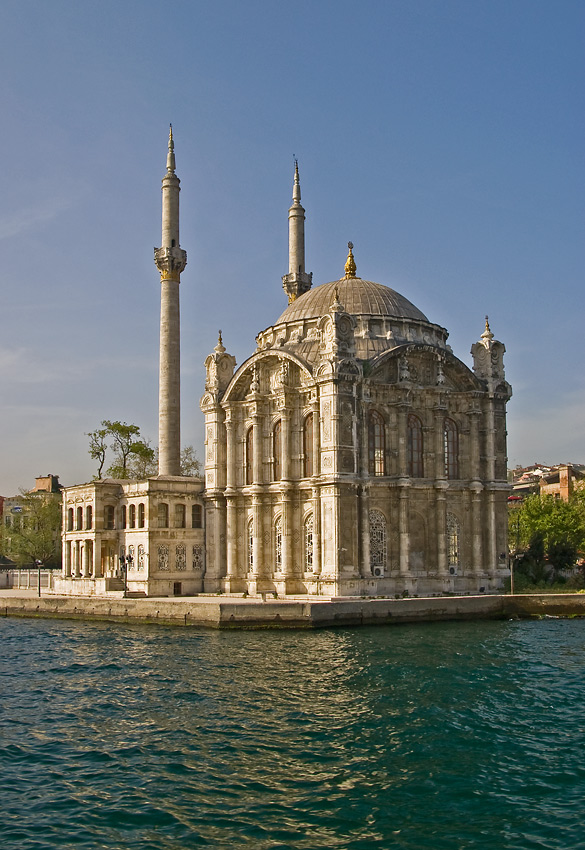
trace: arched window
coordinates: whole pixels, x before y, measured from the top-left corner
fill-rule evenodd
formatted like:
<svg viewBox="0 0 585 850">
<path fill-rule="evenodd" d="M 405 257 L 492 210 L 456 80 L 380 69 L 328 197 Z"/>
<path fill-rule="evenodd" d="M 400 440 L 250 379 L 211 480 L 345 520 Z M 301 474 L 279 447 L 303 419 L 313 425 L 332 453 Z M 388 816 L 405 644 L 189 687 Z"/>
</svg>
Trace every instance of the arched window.
<svg viewBox="0 0 585 850">
<path fill-rule="evenodd" d="M 275 550 L 275 566 L 276 572 L 280 572 L 282 569 L 282 519 L 280 516 L 276 519 L 274 528 Z"/>
<path fill-rule="evenodd" d="M 77 507 L 76 516 L 76 529 L 78 530 L 82 530 L 83 526 L 83 508 L 80 506 Z"/>
<path fill-rule="evenodd" d="M 175 528 L 186 528 L 186 508 L 184 504 L 175 504 Z"/>
<path fill-rule="evenodd" d="M 86 506 L 86 529 L 92 529 L 93 523 L 93 509 L 92 505 Z"/>
<path fill-rule="evenodd" d="M 136 504 L 130 504 L 128 509 L 129 517 L 129 528 L 135 528 L 136 524 Z"/>
<path fill-rule="evenodd" d="M 115 525 L 115 510 L 114 506 L 110 505 L 106 505 L 104 508 L 104 525 L 105 529 L 110 530 L 114 529 Z"/>
<path fill-rule="evenodd" d="M 169 513 L 168 512 L 168 504 L 164 503 L 160 503 L 158 506 L 158 528 L 167 528 L 168 526 Z"/>
<path fill-rule="evenodd" d="M 303 437 L 303 457 L 304 466 L 303 473 L 304 477 L 312 477 L 314 474 L 314 460 L 313 443 L 314 417 L 313 413 L 309 413 L 304 420 Z"/>
<path fill-rule="evenodd" d="M 194 504 L 192 507 L 192 528 L 202 528 L 202 506 L 198 504 Z"/>
<path fill-rule="evenodd" d="M 456 516 L 451 513 L 447 513 L 446 524 L 447 522 L 448 552 L 448 559 L 449 567 L 456 567 L 460 562 L 460 525 Z"/>
<path fill-rule="evenodd" d="M 409 475 L 415 478 L 420 478 L 424 477 L 423 451 L 423 433 L 421 420 L 413 413 L 408 416 L 407 428 L 408 440 L 408 453 Z"/>
<path fill-rule="evenodd" d="M 304 527 L 304 548 L 305 562 L 304 567 L 306 572 L 313 572 L 313 551 L 314 541 L 313 537 L 314 525 L 313 514 L 311 513 L 305 518 Z"/>
<path fill-rule="evenodd" d="M 120 528 L 125 529 L 127 525 L 127 508 L 124 504 L 121 508 L 120 513 Z"/>
<path fill-rule="evenodd" d="M 67 514 L 67 530 L 71 532 L 74 528 L 74 512 L 73 508 L 69 508 Z"/>
<path fill-rule="evenodd" d="M 273 456 L 274 460 L 273 471 L 273 480 L 277 481 L 282 478 L 282 420 L 278 420 L 275 424 L 273 430 Z"/>
<path fill-rule="evenodd" d="M 138 527 L 142 529 L 145 525 L 145 507 L 144 503 L 139 503 L 138 508 Z"/>
<path fill-rule="evenodd" d="M 444 452 L 445 474 L 446 478 L 451 479 L 455 479 L 459 478 L 458 447 L 458 429 L 456 423 L 451 419 L 445 419 L 444 424 Z"/>
<path fill-rule="evenodd" d="M 254 428 L 250 427 L 247 432 L 246 436 L 245 455 L 245 482 L 248 486 L 253 483 L 253 434 Z"/>
<path fill-rule="evenodd" d="M 371 571 L 374 576 L 383 576 L 386 565 L 387 533 L 386 517 L 378 510 L 369 510 L 370 560 Z"/>
<path fill-rule="evenodd" d="M 381 476 L 385 474 L 385 425 L 383 417 L 376 411 L 371 411 L 368 418 L 368 441 L 369 463 L 369 471 L 370 475 Z"/>
<path fill-rule="evenodd" d="M 254 551 L 253 522 L 253 518 L 250 518 L 248 522 L 247 531 L 247 542 L 248 568 L 249 572 L 253 572 L 254 566 Z"/>
</svg>

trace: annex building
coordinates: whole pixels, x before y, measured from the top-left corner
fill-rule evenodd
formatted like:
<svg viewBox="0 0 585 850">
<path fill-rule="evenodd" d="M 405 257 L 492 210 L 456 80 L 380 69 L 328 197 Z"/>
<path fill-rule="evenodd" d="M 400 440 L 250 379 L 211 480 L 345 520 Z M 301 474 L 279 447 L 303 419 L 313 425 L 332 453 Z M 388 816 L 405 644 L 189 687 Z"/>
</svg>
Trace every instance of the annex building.
<svg viewBox="0 0 585 850">
<path fill-rule="evenodd" d="M 274 324 L 257 334 L 255 349 L 239 369 L 221 339 L 206 360 L 206 385 L 200 404 L 205 417 L 205 481 L 180 476 L 180 363 L 179 280 L 187 258 L 179 243 L 179 188 L 171 133 L 163 193 L 163 236 L 154 258 L 161 275 L 161 321 L 159 403 L 159 476 L 142 482 L 97 481 L 64 491 L 64 567 L 59 592 L 88 594 L 118 589 L 123 562 L 130 591 L 154 595 L 208 593 L 342 596 L 471 593 L 498 589 L 507 571 L 507 506 L 506 405 L 512 393 L 504 373 L 504 344 L 495 340 L 486 318 L 484 331 L 472 348 L 471 368 L 456 357 L 447 343 L 448 333 L 392 288 L 359 277 L 351 242 L 341 277 L 315 287 L 305 268 L 304 223 L 298 167 L 294 173 L 293 200 L 289 212 L 289 271 L 283 278 L 285 308 Z"/>
</svg>

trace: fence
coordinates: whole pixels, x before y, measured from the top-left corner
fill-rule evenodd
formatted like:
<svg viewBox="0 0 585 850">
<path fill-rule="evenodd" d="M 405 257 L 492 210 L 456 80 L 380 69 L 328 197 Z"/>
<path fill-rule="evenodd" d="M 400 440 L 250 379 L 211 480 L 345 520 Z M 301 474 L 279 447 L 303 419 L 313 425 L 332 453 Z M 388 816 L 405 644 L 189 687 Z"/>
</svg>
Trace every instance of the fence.
<svg viewBox="0 0 585 850">
<path fill-rule="evenodd" d="M 39 569 L 36 567 L 25 568 L 10 568 L 0 570 L 0 588 L 9 589 L 34 589 L 38 590 L 39 584 Z M 40 571 L 40 585 L 41 589 L 49 590 L 53 588 L 54 584 L 54 576 L 60 576 L 61 572 L 61 568 L 49 568 L 43 567 Z"/>
</svg>

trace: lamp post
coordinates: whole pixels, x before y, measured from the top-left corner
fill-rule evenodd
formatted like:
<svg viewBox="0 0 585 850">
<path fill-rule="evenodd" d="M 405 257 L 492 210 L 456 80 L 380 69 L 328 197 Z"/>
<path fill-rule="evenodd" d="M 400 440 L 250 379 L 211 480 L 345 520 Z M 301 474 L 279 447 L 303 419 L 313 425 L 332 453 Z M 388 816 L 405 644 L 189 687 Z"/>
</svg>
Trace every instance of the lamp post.
<svg viewBox="0 0 585 850">
<path fill-rule="evenodd" d="M 41 597 L 41 573 L 42 561 L 38 559 L 35 559 L 35 565 L 37 566 L 38 574 L 38 596 Z"/>
<path fill-rule="evenodd" d="M 133 557 L 130 553 L 127 556 L 123 555 L 119 555 L 119 559 L 122 571 L 124 586 L 123 593 L 123 597 L 126 598 L 127 596 L 127 575 L 128 569 L 131 569 L 133 561 Z"/>
</svg>

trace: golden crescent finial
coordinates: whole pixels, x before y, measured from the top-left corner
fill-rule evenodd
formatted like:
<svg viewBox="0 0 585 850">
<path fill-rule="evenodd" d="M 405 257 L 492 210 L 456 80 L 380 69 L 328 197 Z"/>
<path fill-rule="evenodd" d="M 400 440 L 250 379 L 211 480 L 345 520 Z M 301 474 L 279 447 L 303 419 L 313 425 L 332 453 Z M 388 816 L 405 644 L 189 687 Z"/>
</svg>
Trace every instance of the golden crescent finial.
<svg viewBox="0 0 585 850">
<path fill-rule="evenodd" d="M 347 259 L 345 266 L 345 278 L 355 278 L 357 269 L 355 261 L 353 255 L 352 251 L 354 246 L 351 240 L 348 244 L 348 251 L 349 251 Z"/>
</svg>

